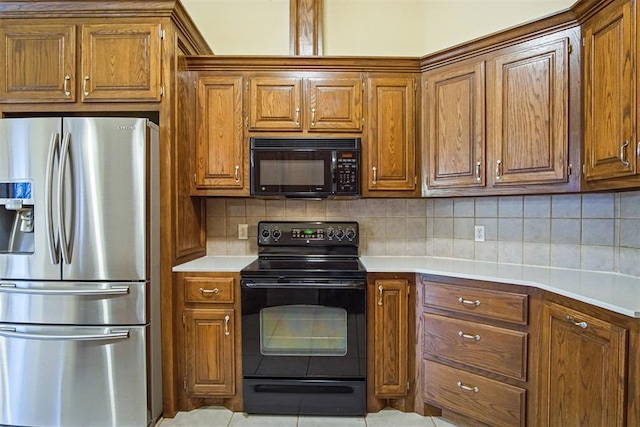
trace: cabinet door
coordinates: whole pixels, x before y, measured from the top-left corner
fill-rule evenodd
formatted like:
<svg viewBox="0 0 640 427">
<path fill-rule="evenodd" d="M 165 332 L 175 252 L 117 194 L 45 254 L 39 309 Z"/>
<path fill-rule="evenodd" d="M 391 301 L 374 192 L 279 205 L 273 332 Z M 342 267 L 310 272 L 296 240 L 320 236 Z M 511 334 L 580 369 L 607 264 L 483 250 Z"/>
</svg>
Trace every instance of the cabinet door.
<svg viewBox="0 0 640 427">
<path fill-rule="evenodd" d="M 76 29 L 75 25 L 36 25 L 32 26 L 22 25 L 14 25 L 0 28 L 0 102 L 74 102 L 76 97 L 75 87 Z"/>
<path fill-rule="evenodd" d="M 123 100 L 127 102 L 140 101 L 160 101 L 161 93 L 161 28 L 159 24 L 139 23 L 129 23 L 127 24 L 99 24 L 82 26 L 82 58 L 81 62 L 82 98 L 83 102 Z"/>
<path fill-rule="evenodd" d="M 541 404 L 541 425 L 550 426 L 624 426 L 625 398 L 625 370 L 626 364 L 627 330 L 575 310 L 548 302 L 543 309 L 543 329 L 541 395 L 539 400 Z"/>
<path fill-rule="evenodd" d="M 186 384 L 188 393 L 196 395 L 202 394 L 231 396 L 235 394 L 235 368 L 234 309 L 188 309 L 184 311 L 185 338 Z"/>
<path fill-rule="evenodd" d="M 416 83 L 414 77 L 402 77 L 370 75 L 367 81 L 368 89 L 368 118 L 366 146 L 364 148 L 366 162 L 363 166 L 363 178 L 366 183 L 364 191 L 368 195 L 375 195 L 376 191 L 388 190 L 397 191 L 412 191 L 416 190 L 415 127 L 415 97 Z"/>
<path fill-rule="evenodd" d="M 568 39 L 564 38 L 550 43 L 510 51 L 488 63 L 488 70 L 487 109 L 488 119 L 487 136 L 492 148 L 492 154 L 489 172 L 490 182 L 494 185 L 517 184 L 535 184 L 567 182 L 568 176 Z"/>
<path fill-rule="evenodd" d="M 375 280 L 376 304 L 374 310 L 374 387 L 376 397 L 401 396 L 407 394 L 408 373 L 408 281 L 403 279 L 382 279 Z"/>
<path fill-rule="evenodd" d="M 269 77 L 257 76 L 250 78 L 248 87 L 250 111 L 249 116 L 249 130 L 268 131 L 274 130 L 289 131 L 302 131 L 302 78 L 292 77 Z"/>
<path fill-rule="evenodd" d="M 197 88 L 198 96 L 196 118 L 198 131 L 197 135 L 196 154 L 197 188 L 249 190 L 245 184 L 244 147 L 242 120 L 242 76 L 206 76 L 198 78 Z"/>
<path fill-rule="evenodd" d="M 592 181 L 636 174 L 635 102 L 636 84 L 635 58 L 637 53 L 633 51 L 635 28 L 635 1 L 616 1 L 585 24 L 583 28 L 584 41 L 584 136 L 585 158 L 585 180 Z"/>
<path fill-rule="evenodd" d="M 426 96 L 425 100 L 427 147 L 428 157 L 427 174 L 428 186 L 434 188 L 459 187 L 481 187 L 485 185 L 485 79 L 484 60 L 427 73 L 425 78 Z"/>
<path fill-rule="evenodd" d="M 363 90 L 362 79 L 358 77 L 345 77 L 311 78 L 307 79 L 307 100 L 306 107 L 308 111 L 304 113 L 308 120 L 306 128 L 310 131 L 362 131 L 362 94 Z"/>
</svg>

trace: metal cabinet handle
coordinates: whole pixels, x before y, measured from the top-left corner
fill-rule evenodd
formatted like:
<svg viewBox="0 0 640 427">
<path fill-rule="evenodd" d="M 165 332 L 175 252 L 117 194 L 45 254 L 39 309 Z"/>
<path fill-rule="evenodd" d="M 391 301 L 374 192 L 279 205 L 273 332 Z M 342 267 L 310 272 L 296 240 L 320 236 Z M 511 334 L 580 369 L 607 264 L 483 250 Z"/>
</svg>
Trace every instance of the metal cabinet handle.
<svg viewBox="0 0 640 427">
<path fill-rule="evenodd" d="M 475 177 L 477 182 L 481 182 L 481 178 L 480 174 L 481 170 L 481 162 L 479 161 L 477 161 L 475 167 Z"/>
<path fill-rule="evenodd" d="M 373 180 L 372 182 L 374 185 L 377 184 L 377 167 L 373 166 L 375 167 L 372 167 L 373 176 Z"/>
<path fill-rule="evenodd" d="M 237 184 L 240 180 L 239 175 L 239 165 L 236 165 L 234 168 L 234 179 Z"/>
<path fill-rule="evenodd" d="M 568 315 L 566 317 L 567 322 L 568 322 L 583 329 L 585 329 L 589 326 L 588 325 L 585 321 L 578 321 L 574 320 L 572 316 Z"/>
<path fill-rule="evenodd" d="M 87 74 L 84 78 L 83 85 L 83 90 L 84 96 L 89 96 L 90 94 L 88 90 L 87 89 L 87 83 L 90 78 Z"/>
<path fill-rule="evenodd" d="M 462 331 L 459 331 L 458 334 L 461 337 L 467 339 L 471 339 L 477 341 L 478 341 L 481 339 L 480 335 L 474 335 L 466 334 Z"/>
<path fill-rule="evenodd" d="M 380 285 L 378 288 L 379 294 L 378 305 L 381 306 L 383 305 L 383 286 Z"/>
<path fill-rule="evenodd" d="M 497 160 L 496 163 L 496 168 L 495 172 L 496 176 L 496 180 L 501 180 L 501 160 Z"/>
<path fill-rule="evenodd" d="M 199 288 L 199 292 L 204 295 L 205 294 L 217 294 L 219 293 L 219 289 L 217 288 L 212 289 L 214 290 L 202 289 L 204 288 Z"/>
<path fill-rule="evenodd" d="M 311 110 L 312 117 L 311 118 L 311 126 L 314 127 L 315 127 L 316 121 L 315 114 L 317 109 L 313 108 Z"/>
<path fill-rule="evenodd" d="M 630 164 L 626 159 L 626 148 L 629 144 L 629 141 L 624 141 L 623 145 L 620 148 L 620 153 L 619 157 L 625 168 L 629 168 Z"/>
<path fill-rule="evenodd" d="M 300 125 L 300 109 L 299 107 L 295 109 L 295 124 L 298 128 Z"/>
<path fill-rule="evenodd" d="M 476 393 L 480 392 L 479 391 L 479 388 L 476 386 L 472 386 L 474 387 L 464 385 L 461 381 L 457 382 L 457 386 L 462 389 L 468 391 L 472 391 Z"/>
<path fill-rule="evenodd" d="M 640 157 L 640 140 L 637 144 L 636 153 L 636 155 L 639 159 Z"/>
<path fill-rule="evenodd" d="M 225 321 L 225 334 L 226 336 L 230 335 L 229 326 L 229 322 L 230 318 L 229 315 L 226 315 L 224 319 Z"/>
<path fill-rule="evenodd" d="M 478 306 L 482 303 L 478 300 L 472 301 L 471 300 L 467 300 L 462 297 L 458 297 L 458 302 L 459 302 L 466 305 L 471 305 Z"/>
<path fill-rule="evenodd" d="M 69 87 L 69 83 L 71 78 L 68 74 L 64 78 L 64 92 L 65 96 L 69 97 L 71 94 Z"/>
</svg>

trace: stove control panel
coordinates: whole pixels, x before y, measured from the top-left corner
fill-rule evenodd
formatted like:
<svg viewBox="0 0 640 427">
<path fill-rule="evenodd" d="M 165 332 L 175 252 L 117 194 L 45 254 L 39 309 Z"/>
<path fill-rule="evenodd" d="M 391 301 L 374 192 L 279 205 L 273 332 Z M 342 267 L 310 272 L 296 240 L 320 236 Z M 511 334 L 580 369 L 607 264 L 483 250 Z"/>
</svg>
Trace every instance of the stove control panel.
<svg viewBox="0 0 640 427">
<path fill-rule="evenodd" d="M 261 221 L 258 225 L 258 244 L 262 246 L 305 246 L 309 245 L 326 246 L 358 245 L 359 241 L 358 228 L 358 222 L 283 222 Z"/>
</svg>

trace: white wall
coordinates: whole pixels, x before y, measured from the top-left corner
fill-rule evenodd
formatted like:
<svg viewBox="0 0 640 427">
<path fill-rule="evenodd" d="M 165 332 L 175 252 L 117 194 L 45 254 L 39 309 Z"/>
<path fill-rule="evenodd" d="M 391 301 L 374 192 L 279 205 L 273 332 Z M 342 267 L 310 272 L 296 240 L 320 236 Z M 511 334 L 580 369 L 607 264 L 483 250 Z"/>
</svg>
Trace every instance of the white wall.
<svg viewBox="0 0 640 427">
<path fill-rule="evenodd" d="M 324 54 L 334 56 L 421 56 L 566 9 L 573 4 L 575 0 L 324 0 Z M 216 54 L 225 55 L 289 55 L 289 0 L 182 0 L 185 7 Z"/>
</svg>

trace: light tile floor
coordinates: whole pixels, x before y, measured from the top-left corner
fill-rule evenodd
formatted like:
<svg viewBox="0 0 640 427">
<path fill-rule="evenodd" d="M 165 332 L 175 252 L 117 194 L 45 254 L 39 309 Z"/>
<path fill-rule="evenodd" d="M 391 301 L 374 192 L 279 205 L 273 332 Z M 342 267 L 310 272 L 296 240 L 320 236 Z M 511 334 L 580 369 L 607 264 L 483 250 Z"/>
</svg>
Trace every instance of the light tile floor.
<svg viewBox="0 0 640 427">
<path fill-rule="evenodd" d="M 414 413 L 404 413 L 394 409 L 387 408 L 377 413 L 368 414 L 364 417 L 333 417 L 299 416 L 249 415 L 238 412 L 234 413 L 223 407 L 204 407 L 188 412 L 179 412 L 173 419 L 162 419 L 158 422 L 157 427 L 322 427 L 326 426 L 337 427 L 457 427 L 456 425 L 440 417 L 424 417 Z"/>
</svg>

